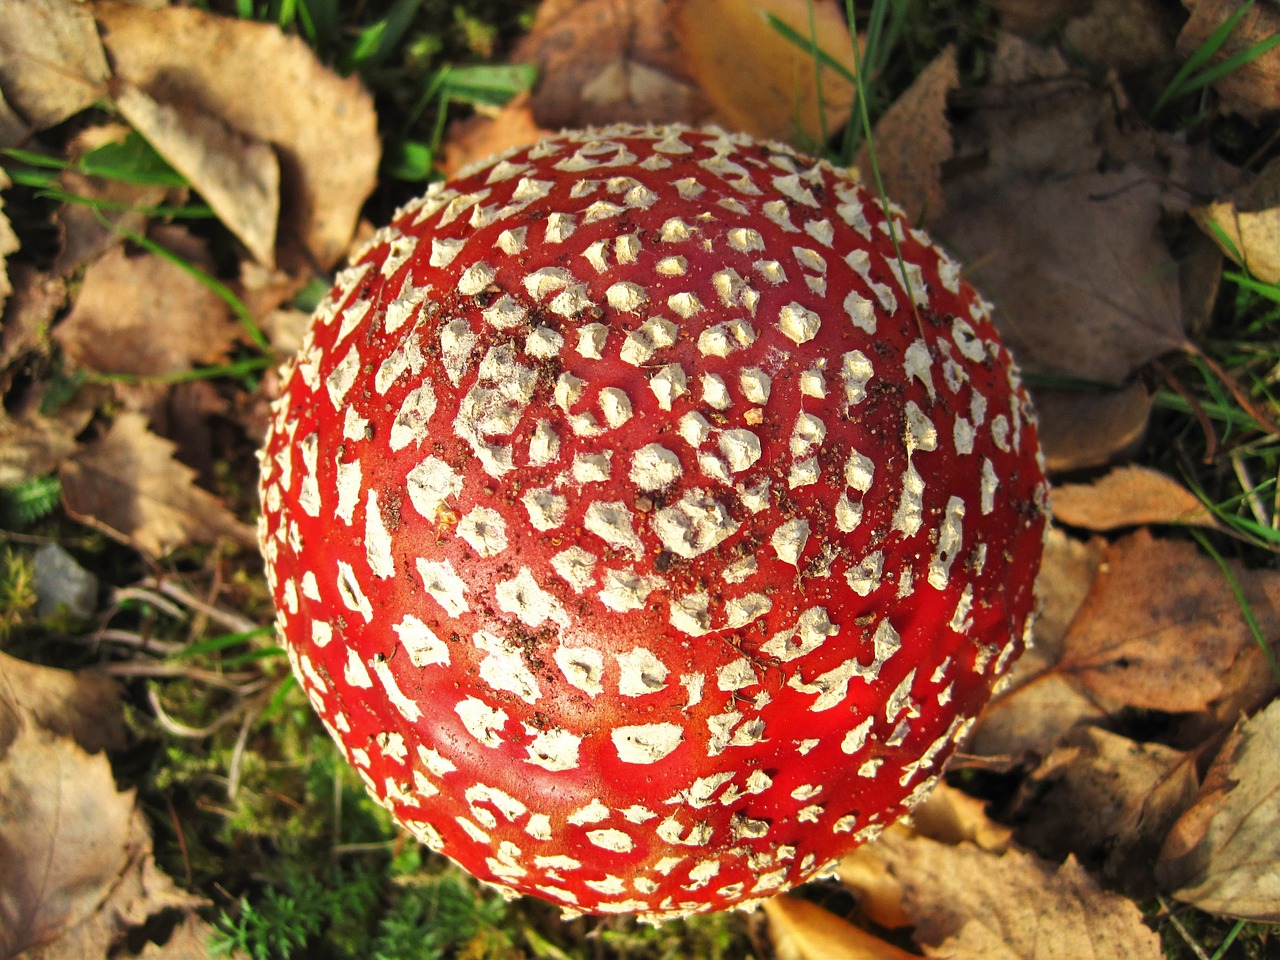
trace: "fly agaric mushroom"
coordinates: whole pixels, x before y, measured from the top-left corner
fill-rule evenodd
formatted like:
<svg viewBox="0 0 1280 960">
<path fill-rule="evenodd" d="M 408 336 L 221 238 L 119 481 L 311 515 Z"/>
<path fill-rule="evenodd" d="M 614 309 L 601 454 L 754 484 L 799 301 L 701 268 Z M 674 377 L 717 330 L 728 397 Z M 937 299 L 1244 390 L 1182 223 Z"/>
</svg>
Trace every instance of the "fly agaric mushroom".
<svg viewBox="0 0 1280 960">
<path fill-rule="evenodd" d="M 260 537 L 282 637 L 303 690 L 372 795 L 420 840 L 499 888 L 549 899 L 574 912 L 632 912 L 654 919 L 750 904 L 812 877 L 920 801 L 1026 641 L 1045 520 L 1045 483 L 1029 401 L 980 297 L 960 278 L 957 264 L 845 173 L 780 146 L 714 130 L 620 127 L 556 135 L 433 187 L 373 236 L 316 311 L 300 354 L 287 370 L 262 457 Z"/>
</svg>

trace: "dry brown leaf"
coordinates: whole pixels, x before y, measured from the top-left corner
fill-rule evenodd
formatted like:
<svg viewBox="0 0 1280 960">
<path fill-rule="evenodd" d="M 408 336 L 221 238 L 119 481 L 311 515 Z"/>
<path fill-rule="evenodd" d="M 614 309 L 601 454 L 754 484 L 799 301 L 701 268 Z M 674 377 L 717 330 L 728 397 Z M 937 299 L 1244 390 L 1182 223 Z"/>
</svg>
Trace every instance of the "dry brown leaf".
<svg viewBox="0 0 1280 960">
<path fill-rule="evenodd" d="M 1062 31 L 1066 43 L 1073 52 L 1095 63 L 1125 73 L 1153 69 L 1173 61 L 1176 30 L 1176 14 L 1171 18 L 1169 6 L 1154 0 L 1093 0 L 1084 11 L 1065 24 Z"/>
<path fill-rule="evenodd" d="M 974 282 L 999 305 L 1006 341 L 1023 367 L 1118 384 L 1144 363 L 1183 345 L 1175 264 L 1161 237 L 1162 186 L 1134 165 L 1100 171 L 1104 157 L 1100 131 L 1111 131 L 1109 141 L 1121 140 L 1111 92 L 1094 89 L 1075 77 L 1058 55 L 1008 36 L 1002 38 L 992 68 L 994 81 L 977 94 L 976 110 L 956 131 L 958 156 L 987 159 L 966 164 L 945 182 L 948 213 L 936 229 L 970 264 Z"/>
<path fill-rule="evenodd" d="M 49 326 L 66 301 L 67 291 L 64 281 L 43 274 L 27 264 L 18 264 L 11 275 L 14 288 L 0 326 L 0 368 L 6 368 L 16 358 L 27 351 L 47 349 Z"/>
<path fill-rule="evenodd" d="M 1023 824 L 1018 838 L 1043 854 L 1061 857 L 1071 851 L 1099 869 L 1103 879 L 1137 897 L 1153 895 L 1151 867 L 1170 827 L 1194 797 L 1198 786 L 1194 756 L 1157 743 L 1138 743 L 1094 726 L 1075 729 L 1049 756 L 1024 785 L 1012 816 Z"/>
<path fill-rule="evenodd" d="M 1280 49 L 1273 48 L 1262 56 L 1254 58 L 1216 80 L 1212 85 L 1222 98 L 1224 107 L 1256 122 L 1269 112 L 1280 109 Z M 1239 0 L 1183 0 L 1191 15 L 1177 40 L 1177 54 L 1184 59 L 1196 52 L 1214 32 L 1242 7 Z M 1245 12 L 1216 55 L 1205 67 L 1211 67 L 1243 52 L 1256 43 L 1280 33 L 1280 12 L 1272 3 L 1254 4 Z"/>
<path fill-rule="evenodd" d="M 968 844 L 948 846 L 928 839 L 890 832 L 879 840 L 888 869 L 903 886 L 905 908 L 915 924 L 915 937 L 929 955 L 954 960 L 1058 960 L 1088 956 L 1092 960 L 1158 960 L 1161 956 L 1159 937 L 1145 926 L 1136 903 L 1102 890 L 1072 858 L 1057 868 L 1017 849 L 997 855 Z"/>
<path fill-rule="evenodd" d="M 1119 390 L 1083 391 L 1033 387 L 1032 392 L 1040 425 L 1040 437 L 1048 470 L 1053 474 L 1100 467 L 1136 449 L 1144 436 L 1153 403 L 1152 395 L 1142 383 L 1136 381 Z"/>
<path fill-rule="evenodd" d="M 170 908 L 193 908 L 202 901 L 177 889 L 154 865 L 145 820 L 131 792 L 117 793 L 109 762 L 103 754 L 91 755 L 71 741 L 24 721 L 0 762 L 0 954 L 7 957 L 30 950 L 44 960 L 77 960 L 106 955 L 109 946 L 128 928 L 141 925 L 153 914 Z"/>
<path fill-rule="evenodd" d="M 902 950 L 872 935 L 811 902 L 785 895 L 766 900 L 763 905 L 779 960 L 917 960 L 915 955 Z"/>
<path fill-rule="evenodd" d="M 0 196 L 0 314 L 2 314 L 6 303 L 14 288 L 9 275 L 6 261 L 9 255 L 20 250 L 20 244 L 7 216 L 4 212 L 4 201 Z M 0 191 L 8 189 L 12 184 L 4 170 L 0 168 Z"/>
<path fill-rule="evenodd" d="M 27 140 L 32 132 L 25 122 L 16 114 L 4 98 L 2 88 L 0 88 L 0 147 L 14 147 L 18 146 Z"/>
<path fill-rule="evenodd" d="M 908 821 L 888 828 L 896 835 L 917 835 L 950 845 L 973 843 L 982 850 L 999 854 L 1008 849 L 1012 840 L 1012 831 L 987 817 L 984 803 L 942 782 L 913 812 Z M 861 911 L 869 920 L 887 929 L 898 929 L 911 925 L 912 919 L 905 909 L 903 888 L 899 878 L 889 871 L 879 843 L 869 843 L 855 849 L 840 860 L 836 871 L 843 884 L 855 893 Z"/>
<path fill-rule="evenodd" d="M 980 719 L 968 749 L 978 755 L 1011 760 L 1029 752 L 1044 756 L 1077 724 L 1101 720 L 1127 707 L 1196 715 L 1200 723 L 1199 737 L 1212 736 L 1215 724 L 1231 723 L 1231 713 L 1257 701 L 1274 683 L 1227 580 L 1214 562 L 1188 543 L 1158 540 L 1142 529 L 1110 546 L 1088 594 L 1057 651 L 1028 654 L 1029 670 L 1041 668 L 1034 676 L 1018 675 L 1013 688 L 994 699 Z M 1270 571 L 1249 571 L 1233 568 L 1264 635 L 1275 638 L 1280 627 L 1280 576 Z"/>
<path fill-rule="evenodd" d="M 267 267 L 274 266 L 274 251 L 280 199 L 280 169 L 274 153 L 264 142 L 237 134 L 216 118 L 157 101 L 135 88 L 125 85 L 117 91 L 113 100 L 123 116 L 178 173 L 203 197 L 222 223 L 243 242 L 255 260 Z"/>
<path fill-rule="evenodd" d="M 117 684 L 106 676 L 85 672 L 76 673 L 43 666 L 14 658 L 0 651 L 0 698 L 4 714 L 0 719 L 0 756 L 17 734 L 16 714 L 20 714 L 40 727 L 60 736 L 68 737 L 89 753 L 120 749 L 125 745 L 124 722 Z"/>
<path fill-rule="evenodd" d="M 147 210 L 164 202 L 172 193 L 174 201 L 181 203 L 185 198 L 185 191 L 171 191 L 163 186 L 131 183 L 122 180 L 87 176 L 72 169 L 65 169 L 59 175 L 59 188 L 81 200 L 65 203 L 55 213 L 62 232 L 62 249 L 58 252 L 52 271 L 56 276 L 68 277 L 112 247 L 122 244 L 126 233 L 144 233 L 148 223 Z M 84 128 L 68 145 L 68 155 L 73 161 L 98 148 L 123 140 L 132 131 L 122 123 Z"/>
<path fill-rule="evenodd" d="M 985 803 L 941 781 L 924 801 L 912 810 L 910 820 L 912 831 L 917 834 L 952 846 L 967 842 L 989 852 L 1001 853 L 1010 847 L 1013 831 L 987 817 Z"/>
<path fill-rule="evenodd" d="M 910 222 L 920 224 L 945 214 L 945 198 L 941 184 L 943 163 L 952 158 L 954 147 L 946 114 L 948 93 L 959 85 L 955 49 L 949 46 L 929 64 L 874 126 L 874 141 L 878 164 L 886 194 L 905 209 Z M 864 145 L 855 163 L 866 176 L 871 171 L 869 147 Z"/>
<path fill-rule="evenodd" d="M 770 14 L 804 37 L 814 37 L 819 48 L 853 74 L 854 60 L 850 29 L 836 0 L 679 0 L 673 6 L 673 28 L 688 69 L 714 105 L 716 119 L 725 126 L 761 137 L 789 141 L 805 149 L 819 146 L 833 132 L 842 128 L 850 116 L 855 94 L 853 85 L 825 64 L 818 79 L 813 56 L 778 32 L 767 19 Z"/>
<path fill-rule="evenodd" d="M 1172 895 L 1209 912 L 1267 922 L 1280 922 L 1280 768 L 1275 759 L 1280 755 L 1280 700 L 1243 724 L 1224 747 L 1211 768 L 1198 801 L 1173 828 L 1157 865 L 1157 878 L 1175 890 Z"/>
<path fill-rule="evenodd" d="M 1213 203 L 1192 211 L 1193 219 L 1219 246 L 1225 254 L 1260 280 L 1271 284 L 1280 283 L 1280 206 L 1253 212 L 1240 210 L 1233 201 Z"/>
<path fill-rule="evenodd" d="M 1187 542 L 1157 540 L 1144 529 L 1113 544 L 1091 592 L 1064 641 L 1064 654 L 1056 669 L 1081 687 L 1103 709 L 1110 712 L 1129 707 L 1175 712 L 1201 712 L 1227 693 L 1222 679 L 1239 657 L 1260 655 L 1229 584 L 1215 563 Z M 1235 569 L 1264 636 L 1275 637 L 1280 626 L 1280 576 L 1272 572 Z"/>
<path fill-rule="evenodd" d="M 148 942 L 138 956 L 139 960 L 210 960 L 209 942 L 215 933 L 214 927 L 194 914 L 187 914 L 163 944 Z M 225 954 L 227 960 L 248 960 L 248 955 L 238 949 Z"/>
<path fill-rule="evenodd" d="M 1053 516 L 1058 522 L 1097 531 L 1113 530 L 1121 527 L 1154 524 L 1195 525 L 1212 527 L 1217 524 L 1212 514 L 1199 499 L 1173 479 L 1155 470 L 1137 465 L 1128 465 L 1114 469 L 1093 483 L 1059 485 L 1050 492 L 1050 503 Z"/>
<path fill-rule="evenodd" d="M 45 418 L 34 411 L 14 415 L 0 412 L 0 487 L 16 486 L 54 470 L 75 448 L 75 428 L 63 420 Z"/>
<path fill-rule="evenodd" d="M 209 543 L 226 538 L 248 547 L 257 542 L 253 529 L 235 519 L 218 498 L 195 486 L 193 470 L 172 458 L 174 444 L 150 432 L 142 415 L 127 413 L 119 415 L 103 437 L 81 448 L 60 470 L 65 508 L 74 518 L 97 528 L 153 557 L 193 542 Z"/>
<path fill-rule="evenodd" d="M 157 255 L 147 254 L 130 257 L 118 246 L 90 265 L 85 274 L 80 293 L 70 314 L 55 328 L 54 337 L 74 365 L 99 372 L 126 374 L 142 377 L 171 375 L 224 358 L 233 345 L 238 332 L 225 302 L 186 270 Z"/>
<path fill-rule="evenodd" d="M 990 0 L 989 5 L 1000 14 L 1000 22 L 1003 29 L 1029 37 L 1037 35 L 1057 22 L 1078 11 L 1081 5 L 1078 0 Z"/>
<path fill-rule="evenodd" d="M 967 261 L 971 279 L 998 307 L 996 317 L 1009 347 L 1025 369 L 1125 387 L 1107 392 L 1037 390 L 1036 398 L 1044 428 L 1042 436 L 1051 470 L 1102 465 L 1141 437 L 1151 404 L 1146 390 L 1130 379 L 1135 369 L 1185 344 L 1176 268 L 1162 235 L 1164 179 L 1145 170 L 1160 168 L 1154 146 L 1118 121 L 1112 91 L 1092 88 L 1057 52 L 1002 34 L 991 67 L 992 81 L 971 94 L 968 118 L 954 127 L 957 161 L 944 181 L 947 215 L 932 226 L 935 233 Z"/>
<path fill-rule="evenodd" d="M 83 4 L 66 0 L 6 0 L 0 7 L 0 88 L 8 105 L 28 123 L 38 129 L 50 127 L 92 105 L 104 95 L 109 70 L 92 15 Z"/>
<path fill-rule="evenodd" d="M 583 0 L 579 2 L 544 0 L 530 32 L 516 44 L 511 60 L 537 66 L 540 78 L 530 101 L 535 124 L 545 128 L 576 127 L 617 122 L 697 123 L 709 117 L 711 105 L 686 72 L 670 26 L 668 6 L 663 0 Z"/>
<path fill-rule="evenodd" d="M 340 78 L 321 63 L 300 37 L 284 35 L 275 25 L 221 17 L 190 8 L 147 9 L 106 3 L 93 6 L 119 79 L 163 103 L 175 104 L 220 120 L 240 134 L 271 145 L 279 159 L 281 174 L 280 244 L 300 243 L 323 269 L 333 265 L 345 253 L 364 201 L 374 187 L 380 149 L 372 100 L 357 78 Z"/>
<path fill-rule="evenodd" d="M 524 91 L 492 116 L 478 115 L 464 119 L 452 125 L 445 145 L 443 169 L 447 177 L 452 178 L 463 168 L 513 148 L 533 143 L 551 132 L 538 126 L 534 120 L 531 108 L 531 93 Z"/>
</svg>

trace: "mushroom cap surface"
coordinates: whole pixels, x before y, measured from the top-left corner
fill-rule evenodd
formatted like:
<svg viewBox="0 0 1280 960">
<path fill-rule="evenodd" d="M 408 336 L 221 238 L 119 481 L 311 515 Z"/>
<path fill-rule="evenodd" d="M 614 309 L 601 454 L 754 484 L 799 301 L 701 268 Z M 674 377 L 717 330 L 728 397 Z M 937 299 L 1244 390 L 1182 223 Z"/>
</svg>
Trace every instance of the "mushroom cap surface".
<svg viewBox="0 0 1280 960">
<path fill-rule="evenodd" d="M 283 645 L 319 717 L 374 796 L 415 836 L 485 881 L 583 912 L 630 912 L 658 918 L 752 904 L 809 878 L 898 818 L 925 795 L 1026 641 L 1045 522 L 1046 486 L 1030 402 L 980 296 L 960 276 L 957 263 L 844 172 L 778 145 L 716 130 L 618 127 L 560 134 L 433 186 L 360 250 L 315 313 L 299 356 L 287 366 L 262 456 L 260 537 Z"/>
</svg>

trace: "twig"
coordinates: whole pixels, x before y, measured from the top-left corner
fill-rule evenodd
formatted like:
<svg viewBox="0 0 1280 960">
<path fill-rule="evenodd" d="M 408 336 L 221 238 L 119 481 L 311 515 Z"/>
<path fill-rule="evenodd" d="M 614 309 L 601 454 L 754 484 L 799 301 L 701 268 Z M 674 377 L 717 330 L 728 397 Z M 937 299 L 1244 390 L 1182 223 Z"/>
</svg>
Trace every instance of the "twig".
<svg viewBox="0 0 1280 960">
<path fill-rule="evenodd" d="M 246 711 L 232 754 L 228 774 L 227 795 L 228 801 L 234 801 L 238 790 L 242 762 L 243 756 L 252 724 L 258 714 L 258 710 L 254 708 Z"/>
<path fill-rule="evenodd" d="M 1199 960 L 1210 960 L 1210 958 L 1199 944 L 1193 939 L 1172 910 L 1167 902 L 1161 895 L 1157 899 L 1165 913 L 1168 920 Z"/>
<path fill-rule="evenodd" d="M 172 581 L 149 579 L 142 581 L 142 585 L 156 590 L 190 610 L 198 612 L 216 622 L 229 631 L 237 633 L 248 633 L 259 629 L 262 625 L 231 611 L 228 611 L 199 599 Z"/>
</svg>

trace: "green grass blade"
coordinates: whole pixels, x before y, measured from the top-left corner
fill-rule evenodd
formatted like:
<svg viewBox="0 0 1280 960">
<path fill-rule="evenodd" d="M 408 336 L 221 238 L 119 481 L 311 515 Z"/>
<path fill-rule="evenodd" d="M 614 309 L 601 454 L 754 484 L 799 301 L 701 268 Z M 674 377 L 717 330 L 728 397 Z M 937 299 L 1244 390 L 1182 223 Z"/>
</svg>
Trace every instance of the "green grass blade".
<svg viewBox="0 0 1280 960">
<path fill-rule="evenodd" d="M 831 55 L 817 45 L 815 40 L 800 33 L 771 13 L 767 15 L 768 24 L 781 36 L 818 60 L 822 65 L 835 71 L 838 75 L 852 84 L 858 84 L 857 77 Z"/>
</svg>

